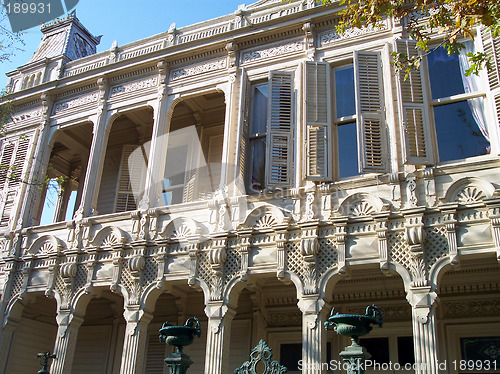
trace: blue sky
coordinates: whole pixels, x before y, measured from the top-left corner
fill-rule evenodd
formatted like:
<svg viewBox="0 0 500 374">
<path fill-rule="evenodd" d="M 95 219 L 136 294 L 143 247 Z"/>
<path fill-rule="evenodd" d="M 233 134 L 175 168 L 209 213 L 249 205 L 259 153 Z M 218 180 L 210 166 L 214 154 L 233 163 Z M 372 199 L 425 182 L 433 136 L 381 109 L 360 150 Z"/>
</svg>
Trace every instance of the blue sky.
<svg viewBox="0 0 500 374">
<path fill-rule="evenodd" d="M 97 52 L 108 50 L 115 39 L 120 46 L 121 45 L 166 31 L 174 21 L 178 28 L 224 15 L 233 13 L 244 0 L 80 0 L 76 7 L 77 16 L 85 27 L 95 36 L 103 35 Z M 23 37 L 25 43 L 24 52 L 19 52 L 8 62 L 0 62 L 0 86 L 4 87 L 7 82 L 6 73 L 28 62 L 30 58 L 40 43 L 42 35 L 38 26 L 25 31 Z M 257 0 L 246 1 L 247 6 Z M 9 30 L 11 25 L 5 25 Z"/>
</svg>

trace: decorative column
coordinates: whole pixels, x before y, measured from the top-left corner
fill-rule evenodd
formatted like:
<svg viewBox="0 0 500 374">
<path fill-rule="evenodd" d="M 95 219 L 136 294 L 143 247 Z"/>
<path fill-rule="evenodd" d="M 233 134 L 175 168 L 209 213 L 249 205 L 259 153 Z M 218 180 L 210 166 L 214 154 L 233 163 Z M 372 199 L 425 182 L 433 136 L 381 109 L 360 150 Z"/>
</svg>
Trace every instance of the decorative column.
<svg viewBox="0 0 500 374">
<path fill-rule="evenodd" d="M 231 324 L 236 313 L 235 309 L 223 303 L 223 301 L 212 301 L 207 304 L 205 311 L 208 318 L 208 323 L 206 347 L 205 366 L 205 374 L 224 374 L 228 372 L 228 364 Z"/>
<path fill-rule="evenodd" d="M 167 96 L 167 79 L 169 71 L 167 63 L 162 60 L 157 63 L 158 75 L 157 100 L 155 101 L 153 130 L 151 143 L 151 147 L 148 158 L 147 173 L 144 189 L 144 194 L 138 205 L 138 209 L 146 210 L 152 207 L 160 205 L 162 190 L 162 181 L 164 176 L 166 147 L 168 143 L 168 137 L 167 135 L 170 123 L 167 124 L 168 101 Z"/>
<path fill-rule="evenodd" d="M 74 216 L 75 221 L 80 221 L 82 218 L 94 215 L 97 202 L 98 193 L 100 185 L 100 181 L 104 162 L 104 156 L 111 128 L 111 126 L 107 126 L 106 96 L 108 89 L 107 79 L 100 77 L 97 82 L 99 87 L 99 93 L 98 104 L 94 121 L 93 133 L 93 137 L 83 187 L 80 205 Z"/>
<path fill-rule="evenodd" d="M 321 363 L 326 362 L 326 331 L 323 327 L 323 324 L 326 319 L 326 313 L 325 302 L 318 294 L 313 295 L 304 295 L 299 299 L 298 306 L 302 313 L 302 339 L 303 343 L 302 348 L 302 374 L 321 374 Z"/>
<path fill-rule="evenodd" d="M 127 324 L 125 334 L 123 347 L 120 374 L 136 374 L 143 373 L 144 367 L 144 359 L 146 354 L 147 336 L 147 332 L 148 326 L 154 315 L 144 310 L 141 310 L 139 305 L 130 305 L 125 307 L 124 317 Z"/>
<path fill-rule="evenodd" d="M 73 313 L 69 310 L 60 310 L 56 318 L 59 327 L 58 328 L 54 349 L 54 353 L 57 357 L 53 361 L 51 368 L 51 374 L 65 374 L 71 372 L 76 345 L 78 332 L 79 328 L 84 320 L 82 316 L 79 316 Z"/>
<path fill-rule="evenodd" d="M 33 136 L 33 141 L 31 149 L 31 155 L 27 155 L 31 161 L 29 161 L 27 181 L 39 182 L 44 180 L 46 171 L 46 165 L 45 160 L 48 160 L 52 151 L 52 147 L 49 143 L 51 131 L 49 124 L 50 115 L 53 103 L 53 98 L 44 91 L 41 95 L 40 122 L 39 126 L 35 129 Z M 42 204 L 41 200 L 43 193 L 40 191 L 38 183 L 34 183 L 30 185 L 22 183 L 25 190 L 24 198 L 20 205 L 19 218 L 17 222 L 17 227 L 26 226 L 35 226 L 39 224 L 37 217 Z"/>
<path fill-rule="evenodd" d="M 412 287 L 408 293 L 407 298 L 412 308 L 412 317 L 415 361 L 416 365 L 415 374 L 438 374 L 437 342 L 436 336 L 435 305 L 435 301 L 437 297 L 436 293 L 431 291 L 431 287 Z"/>
</svg>

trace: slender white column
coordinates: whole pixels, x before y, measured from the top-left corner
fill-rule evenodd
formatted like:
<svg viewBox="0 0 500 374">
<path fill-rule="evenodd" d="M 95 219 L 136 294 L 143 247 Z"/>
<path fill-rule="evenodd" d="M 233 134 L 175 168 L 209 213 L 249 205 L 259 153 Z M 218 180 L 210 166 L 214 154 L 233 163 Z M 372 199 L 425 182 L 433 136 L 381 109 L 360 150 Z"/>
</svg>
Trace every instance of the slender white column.
<svg viewBox="0 0 500 374">
<path fill-rule="evenodd" d="M 412 317 L 415 361 L 416 365 L 416 374 L 438 374 L 438 366 L 437 345 L 435 319 L 435 308 L 434 303 L 437 296 L 435 293 L 430 291 L 430 287 L 421 287 L 417 288 L 412 288 L 408 294 L 408 299 L 412 307 Z"/>
<path fill-rule="evenodd" d="M 326 331 L 323 326 L 325 316 L 324 307 L 326 302 L 317 295 L 304 295 L 299 300 L 298 305 L 302 313 L 302 338 L 303 342 L 302 349 L 302 360 L 301 364 L 303 374 L 320 374 L 322 363 L 326 362 Z"/>
<path fill-rule="evenodd" d="M 124 313 L 125 320 L 127 321 L 123 347 L 120 374 L 136 374 L 143 373 L 144 369 L 147 340 L 147 331 L 149 323 L 152 319 L 153 315 L 137 308 L 129 308 L 127 307 Z"/>
<path fill-rule="evenodd" d="M 223 374 L 227 373 L 231 327 L 232 320 L 235 315 L 235 310 L 227 306 L 222 304 L 222 302 L 216 302 L 218 303 L 206 305 L 205 311 L 209 319 L 208 321 L 205 366 L 205 374 Z"/>
<path fill-rule="evenodd" d="M 145 210 L 151 207 L 162 205 L 161 200 L 161 191 L 165 168 L 165 162 L 166 150 L 168 142 L 168 130 L 170 123 L 170 119 L 166 117 L 170 103 L 166 94 L 166 79 L 168 75 L 168 66 L 165 62 L 161 61 L 157 64 L 159 71 L 159 81 L 157 101 L 153 104 L 154 108 L 154 121 L 152 134 L 150 151 L 148 157 L 147 174 L 144 189 L 144 195 L 139 204 L 140 210 Z"/>
<path fill-rule="evenodd" d="M 82 192 L 80 205 L 74 216 L 75 220 L 80 220 L 85 217 L 93 215 L 96 211 L 97 199 L 99 190 L 102 171 L 107 144 L 111 127 L 107 125 L 109 114 L 105 108 L 105 100 L 107 89 L 107 84 L 105 79 L 101 78 L 98 81 L 100 98 L 96 114 L 93 119 L 94 126 L 93 129 L 93 137 L 86 170 Z"/>
<path fill-rule="evenodd" d="M 57 314 L 58 329 L 54 349 L 54 353 L 56 357 L 52 362 L 51 368 L 50 370 L 51 374 L 61 374 L 70 373 L 72 369 L 74 355 L 76 347 L 77 339 L 79 328 L 83 322 L 83 317 L 74 314 L 68 311 L 60 312 Z"/>
</svg>

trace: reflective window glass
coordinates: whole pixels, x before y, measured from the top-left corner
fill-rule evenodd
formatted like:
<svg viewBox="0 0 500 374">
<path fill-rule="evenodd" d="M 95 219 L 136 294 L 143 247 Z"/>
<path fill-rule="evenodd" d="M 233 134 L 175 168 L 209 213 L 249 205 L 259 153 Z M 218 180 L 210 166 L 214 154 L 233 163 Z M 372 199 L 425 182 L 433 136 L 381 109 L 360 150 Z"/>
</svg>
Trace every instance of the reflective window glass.
<svg viewBox="0 0 500 374">
<path fill-rule="evenodd" d="M 267 83 L 265 83 L 254 87 L 253 101 L 253 105 L 252 120 L 250 132 L 251 135 L 266 133 L 267 123 L 267 117 L 268 95 L 268 87 Z"/>
<path fill-rule="evenodd" d="M 335 70 L 335 86 L 336 108 L 336 117 L 338 118 L 356 115 L 355 100 L 354 71 L 353 66 L 348 66 L 336 69 Z"/>
<path fill-rule="evenodd" d="M 339 173 L 339 177 L 342 178 L 358 175 L 359 174 L 358 159 L 357 136 L 357 127 L 355 122 L 348 123 L 337 125 L 338 143 L 338 153 Z"/>
<path fill-rule="evenodd" d="M 447 97 L 459 94 L 465 93 L 464 87 L 460 70 L 458 54 L 448 55 L 444 48 L 440 48 L 429 54 L 427 58 L 431 86 L 432 98 L 434 100 L 440 98 Z"/>
<path fill-rule="evenodd" d="M 436 124 L 436 131 L 439 149 L 439 156 L 441 161 L 447 161 L 481 155 L 489 153 L 490 145 L 483 135 L 475 120 L 473 113 L 469 104 L 470 99 L 449 104 L 434 107 L 434 116 Z"/>
</svg>

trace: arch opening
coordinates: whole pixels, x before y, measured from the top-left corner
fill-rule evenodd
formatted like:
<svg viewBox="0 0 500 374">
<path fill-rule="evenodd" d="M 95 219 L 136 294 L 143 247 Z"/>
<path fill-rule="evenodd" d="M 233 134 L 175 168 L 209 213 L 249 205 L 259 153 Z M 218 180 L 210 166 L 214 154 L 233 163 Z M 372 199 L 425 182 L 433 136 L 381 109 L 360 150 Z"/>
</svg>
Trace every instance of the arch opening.
<svg viewBox="0 0 500 374">
<path fill-rule="evenodd" d="M 209 199 L 220 186 L 221 182 L 225 111 L 224 93 L 215 92 L 191 97 L 181 100 L 173 109 L 168 139 L 165 169 L 162 184 L 162 204 L 167 205 Z"/>
<path fill-rule="evenodd" d="M 19 323 L 15 330 L 12 342 L 9 351 L 7 358 L 7 366 L 5 372 L 14 374 L 33 373 L 37 372 L 41 367 L 36 355 L 40 352 L 53 352 L 57 331 L 58 329 L 56 319 L 57 307 L 55 299 L 47 298 L 42 292 L 35 295 L 31 295 L 30 299 L 23 309 Z"/>
<path fill-rule="evenodd" d="M 43 184 L 41 204 L 36 215 L 36 220 L 41 225 L 57 222 L 71 220 L 80 203 L 92 140 L 93 123 L 88 122 L 69 127 L 61 130 L 56 133 L 54 139 L 54 144 L 48 162 L 46 170 L 46 179 Z"/>
</svg>

